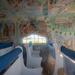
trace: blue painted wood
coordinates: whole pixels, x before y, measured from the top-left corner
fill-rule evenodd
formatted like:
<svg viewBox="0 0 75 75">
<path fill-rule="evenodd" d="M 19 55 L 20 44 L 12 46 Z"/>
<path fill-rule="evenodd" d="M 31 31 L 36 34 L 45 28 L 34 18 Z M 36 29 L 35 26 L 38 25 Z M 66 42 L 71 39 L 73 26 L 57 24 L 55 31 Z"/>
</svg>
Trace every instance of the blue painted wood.
<svg viewBox="0 0 75 75">
<path fill-rule="evenodd" d="M 13 42 L 8 42 L 10 43 L 4 43 L 0 44 L 0 48 L 3 48 L 8 47 L 13 45 Z"/>
<path fill-rule="evenodd" d="M 47 43 L 47 44 L 52 46 L 53 48 L 53 42 L 52 44 L 49 40 Z"/>
<path fill-rule="evenodd" d="M 30 40 L 29 44 L 29 48 L 32 44 L 32 43 Z"/>
<path fill-rule="evenodd" d="M 2 56 L 0 56 L 0 72 L 13 61 L 22 51 L 20 48 L 17 48 L 13 50 L 6 54 Z"/>
<path fill-rule="evenodd" d="M 60 51 L 61 49 L 61 52 L 73 60 L 75 60 L 75 51 L 72 50 L 65 47 L 66 46 L 61 46 Z"/>
</svg>

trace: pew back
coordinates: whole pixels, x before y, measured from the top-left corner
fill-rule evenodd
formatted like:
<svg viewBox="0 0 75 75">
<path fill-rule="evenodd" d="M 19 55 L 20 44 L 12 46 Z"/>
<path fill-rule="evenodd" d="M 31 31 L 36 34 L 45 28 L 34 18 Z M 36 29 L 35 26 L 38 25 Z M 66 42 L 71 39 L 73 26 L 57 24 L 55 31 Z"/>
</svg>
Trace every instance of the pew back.
<svg viewBox="0 0 75 75">
<path fill-rule="evenodd" d="M 71 75 L 75 75 L 75 51 L 72 50 L 65 47 L 66 46 L 61 46 L 61 48 L 60 48 L 63 55 L 64 68 L 64 75 Z M 72 73 L 73 73 L 74 74 L 72 74 Z"/>
<path fill-rule="evenodd" d="M 2 56 L 0 56 L 0 74 L 5 75 L 22 75 L 21 72 L 21 63 L 20 65 L 21 62 L 19 56 L 19 54 L 23 51 L 19 48 L 15 48 L 17 49 L 14 49 L 11 51 Z M 2 71 L 7 70 L 4 72 Z M 9 68 L 5 68 L 8 67 L 9 66 Z M 13 72 L 14 72 L 14 73 L 13 74 Z"/>
<path fill-rule="evenodd" d="M 10 43 L 6 43 L 0 44 L 0 56 L 1 56 L 9 52 L 14 49 L 14 45 L 13 42 L 8 42 Z"/>
</svg>

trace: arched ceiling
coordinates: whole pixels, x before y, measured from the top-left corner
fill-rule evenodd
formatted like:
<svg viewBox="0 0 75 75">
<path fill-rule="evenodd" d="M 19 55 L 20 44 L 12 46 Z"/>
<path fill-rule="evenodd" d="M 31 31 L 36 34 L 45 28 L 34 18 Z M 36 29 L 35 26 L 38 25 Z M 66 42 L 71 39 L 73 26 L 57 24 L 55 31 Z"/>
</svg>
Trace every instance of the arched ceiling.
<svg viewBox="0 0 75 75">
<path fill-rule="evenodd" d="M 25 18 L 29 18 L 32 17 L 30 18 L 36 17 L 34 16 L 40 17 L 44 16 L 44 12 L 44 8 L 47 8 L 47 10 L 45 10 L 46 12 L 47 11 L 49 16 L 55 15 L 61 13 L 69 13 L 67 12 L 71 13 L 75 13 L 75 1 L 73 0 L 0 0 L 0 11 L 3 13 L 2 11 L 4 10 L 8 10 L 6 11 L 8 12 L 4 11 L 6 15 L 9 14 L 10 16 L 10 14 L 19 16 L 25 19 Z"/>
<path fill-rule="evenodd" d="M 32 19 L 33 23 L 34 22 L 33 24 L 37 26 L 37 28 L 39 28 L 41 30 L 45 30 L 43 31 L 47 30 L 48 27 L 47 26 L 53 30 L 57 29 L 56 30 L 56 33 L 58 29 L 61 34 L 63 31 L 67 32 L 72 31 L 70 32 L 74 31 L 73 27 L 74 29 L 75 27 L 74 28 L 75 21 L 72 25 L 74 26 L 70 26 L 69 27 L 67 25 L 70 25 L 66 23 L 69 22 L 69 19 L 68 15 L 71 17 L 75 18 L 72 16 L 74 16 L 75 12 L 75 0 L 0 0 L 0 17 L 10 16 L 9 17 L 11 16 L 9 15 L 16 16 L 21 19 L 22 19 L 22 21 L 22 22 L 27 20 L 31 24 L 30 20 Z M 64 13 L 68 14 L 65 22 L 63 22 L 63 24 L 59 22 L 59 23 L 55 22 L 57 21 L 56 19 L 58 19 L 58 21 L 61 19 L 61 21 L 64 20 L 63 15 L 62 16 L 62 18 L 60 18 L 58 17 L 61 17 L 61 15 L 58 14 L 65 14 Z M 46 22 L 45 27 L 41 24 L 37 22 L 41 22 L 42 21 L 43 22 L 41 23 Z M 34 29 L 34 25 L 33 27 L 32 30 L 33 28 L 32 32 L 35 31 L 39 31 L 37 30 L 36 30 L 36 26 Z M 68 13 L 72 13 L 74 14 L 71 16 L 70 16 Z M 22 25 L 26 24 L 27 27 L 28 25 L 28 23 L 26 22 Z M 66 27 L 65 28 L 64 24 L 65 23 Z M 37 17 L 39 20 L 36 19 Z M 20 21 L 21 21 L 21 20 L 17 19 Z M 38 21 L 40 20 L 41 18 L 41 21 Z M 68 28 L 68 29 L 67 31 L 67 26 Z M 45 34 L 47 34 L 46 31 Z M 26 32 L 25 29 L 24 31 Z M 67 20 L 68 17 L 68 21 Z M 27 33 L 29 33 L 28 31 Z M 73 20 L 72 21 L 73 23 Z M 59 25 L 61 26 L 58 26 Z"/>
</svg>

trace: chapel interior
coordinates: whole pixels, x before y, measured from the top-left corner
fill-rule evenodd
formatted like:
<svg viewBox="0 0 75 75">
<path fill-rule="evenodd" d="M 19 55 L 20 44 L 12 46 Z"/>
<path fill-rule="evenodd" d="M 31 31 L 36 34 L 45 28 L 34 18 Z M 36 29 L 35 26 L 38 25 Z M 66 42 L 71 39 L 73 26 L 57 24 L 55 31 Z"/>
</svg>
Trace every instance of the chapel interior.
<svg viewBox="0 0 75 75">
<path fill-rule="evenodd" d="M 75 75 L 75 0 L 0 0 L 0 75 Z"/>
</svg>

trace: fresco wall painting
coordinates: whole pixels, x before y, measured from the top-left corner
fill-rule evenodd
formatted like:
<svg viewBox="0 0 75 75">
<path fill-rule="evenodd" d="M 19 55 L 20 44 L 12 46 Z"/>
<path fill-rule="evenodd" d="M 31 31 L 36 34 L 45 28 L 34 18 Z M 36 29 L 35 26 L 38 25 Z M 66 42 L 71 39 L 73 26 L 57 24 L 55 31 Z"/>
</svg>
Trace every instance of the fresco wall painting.
<svg viewBox="0 0 75 75">
<path fill-rule="evenodd" d="M 0 8 L 0 19 L 6 18 L 7 16 L 5 13 L 8 11 L 4 8 Z"/>
<path fill-rule="evenodd" d="M 0 23 L 0 38 L 2 38 L 2 23 Z"/>
<path fill-rule="evenodd" d="M 74 2 L 75 4 L 74 0 L 7 0 L 7 1 L 10 6 L 11 7 L 16 10 L 15 13 L 17 10 L 18 14 L 22 14 L 20 15 L 25 14 L 23 15 L 30 13 L 32 13 L 33 11 L 34 15 L 37 11 L 37 15 L 39 12 L 39 14 L 44 11 L 42 11 L 44 7 L 44 6 L 48 6 L 48 14 L 50 15 L 54 15 L 60 13 L 64 13 L 62 12 L 67 13 L 75 13 L 74 9 L 75 11 L 75 6 Z M 26 14 L 26 12 L 27 12 L 27 13 Z"/>
<path fill-rule="evenodd" d="M 73 34 L 71 33 L 75 31 L 74 27 L 75 29 L 75 18 L 74 13 L 68 13 L 66 14 L 61 14 L 49 17 L 49 20 L 51 24 L 47 27 L 49 27 L 54 31 L 57 33 L 58 31 L 60 35 L 61 34 L 64 32 L 65 32 L 70 35 L 70 33 Z M 65 33 L 64 35 L 66 35 Z"/>
<path fill-rule="evenodd" d="M 23 35 L 34 32 L 36 32 L 47 35 L 47 31 L 45 30 L 47 30 L 47 26 L 45 22 L 41 21 L 36 21 L 32 19 L 31 18 L 29 22 L 21 21 L 19 27 L 20 36 Z"/>
<path fill-rule="evenodd" d="M 67 0 L 69 1 L 65 0 L 48 0 L 48 10 L 49 10 L 48 14 L 50 15 L 54 15 L 60 13 L 75 13 L 75 7 L 74 0 Z"/>
<path fill-rule="evenodd" d="M 18 7 L 18 5 L 24 0 L 7 0 L 9 4 L 12 8 L 14 8 Z"/>
<path fill-rule="evenodd" d="M 61 44 L 58 46 L 62 46 L 63 45 L 70 49 L 75 50 L 75 46 L 74 48 L 75 42 L 74 44 L 75 40 L 74 41 L 75 37 L 73 36 L 63 36 L 59 35 L 58 37 L 59 41 L 58 43 Z"/>
<path fill-rule="evenodd" d="M 24 11 L 22 10 L 26 11 L 26 10 L 30 11 L 41 10 L 41 2 L 43 1 L 39 0 L 16 0 L 18 1 L 14 0 L 7 0 L 8 4 L 17 11 L 19 12 L 20 11 Z M 37 8 L 36 9 L 36 7 L 37 7 Z"/>
<path fill-rule="evenodd" d="M 56 28 L 58 25 L 58 28 L 61 23 L 62 27 L 63 28 L 72 28 L 73 27 L 72 22 L 73 24 L 73 18 L 71 17 L 65 17 L 63 18 L 55 18 L 55 22 Z"/>
<path fill-rule="evenodd" d="M 52 34 L 52 43 L 56 43 L 55 42 L 58 44 L 58 48 L 59 50 L 61 46 L 64 46 L 70 49 L 75 50 L 75 36 L 71 36 L 67 35 L 68 36 L 63 35 L 63 36 L 58 34 L 54 32 L 51 32 L 55 34 Z"/>
<path fill-rule="evenodd" d="M 75 50 L 75 38 L 74 34 L 72 35 L 64 35 L 64 31 L 62 34 L 63 35 L 53 32 L 55 31 L 50 32 L 52 33 L 51 37 L 52 35 L 52 40 L 53 44 L 55 41 L 58 45 L 58 48 L 60 48 L 60 46 L 64 46 L 70 49 Z"/>
<path fill-rule="evenodd" d="M 75 26 L 75 18 L 74 14 L 60 14 L 58 15 L 52 16 L 46 19 L 48 21 L 46 22 L 50 21 L 51 24 L 47 26 L 49 27 L 51 31 L 52 40 L 53 44 L 54 42 L 58 42 L 56 43 L 60 46 L 59 47 L 62 45 L 66 46 L 68 48 L 75 50 L 75 46 L 74 48 L 75 42 L 74 44 L 75 40 L 75 32 L 74 34 L 75 30 L 74 31 L 75 27 L 74 24 Z M 65 23 L 65 27 L 64 25 Z M 47 24 L 48 24 L 49 23 L 47 23 Z M 48 29 L 48 31 L 49 31 L 49 30 Z"/>
<path fill-rule="evenodd" d="M 74 14 L 71 16 L 68 14 L 68 11 L 69 13 L 74 13 L 75 12 L 75 4 L 74 4 L 75 3 L 74 0 L 7 0 L 8 3 L 12 9 L 15 9 L 14 13 L 16 13 L 17 12 L 22 17 L 23 15 L 26 15 L 24 16 L 23 21 L 20 21 L 20 24 L 19 24 L 19 32 L 18 33 L 20 33 L 20 36 L 25 35 L 25 34 L 31 33 L 31 32 L 38 32 L 38 33 L 41 33 L 47 35 L 47 33 L 50 38 L 52 40 L 52 37 L 49 36 L 52 36 L 52 34 L 50 33 L 59 31 L 59 35 L 55 33 L 57 36 L 56 37 L 57 40 L 57 39 L 59 44 L 62 44 L 62 43 L 65 44 L 65 46 L 67 46 L 68 47 L 68 45 L 67 44 L 70 43 L 69 45 L 72 45 L 73 46 L 74 44 L 72 45 L 72 41 L 74 41 L 74 37 L 73 40 L 69 36 L 71 36 L 71 35 L 75 31 L 73 28 L 74 28 L 75 22 L 74 21 L 75 19 L 73 18 L 74 17 Z M 15 35 L 15 23 L 14 23 L 10 21 L 10 22 L 7 22 L 7 21 L 0 21 L 0 39 L 7 39 L 7 38 L 10 38 L 10 36 L 14 36 Z M 49 14 L 49 16 L 51 17 L 51 15 L 55 15 L 59 13 L 67 13 L 66 15 L 64 14 L 61 15 L 60 14 L 59 15 L 52 18 L 47 21 L 48 25 L 46 25 L 45 21 L 36 21 L 36 19 L 31 19 L 31 17 L 33 17 L 33 16 L 30 17 L 30 15 L 34 14 L 33 15 L 36 15 L 37 16 L 36 14 L 38 14 L 38 17 L 39 17 L 39 14 L 42 14 L 43 15 L 43 13 L 44 13 L 44 16 L 45 16 L 45 14 L 47 15 L 47 14 Z M 0 17 L 1 19 L 6 17 L 6 14 L 2 14 L 1 12 Z M 67 38 L 69 39 L 65 39 L 64 36 L 66 36 L 66 34 L 68 34 L 71 33 Z M 45 13 L 44 13 L 44 10 L 42 11 L 42 6 L 43 6 L 43 9 L 44 9 L 44 7 L 46 8 L 45 10 Z M 49 26 L 50 27 L 50 32 L 48 28 L 48 32 L 47 29 L 48 27 L 47 26 Z M 26 21 L 26 18 L 28 18 L 28 21 Z M 16 36 L 19 36 L 19 34 L 17 34 Z M 46 20 L 46 17 L 48 19 L 46 15 L 45 20 Z M 61 39 L 63 39 L 64 40 L 64 42 Z M 60 40 L 61 40 L 61 43 L 60 43 Z M 47 9 L 47 7 L 49 8 Z M 58 17 L 60 15 L 60 17 Z M 65 16 L 64 18 L 63 16 Z M 69 42 L 69 40 L 71 41 Z M 16 14 L 17 17 L 17 14 Z M 28 17 L 25 16 L 28 16 Z M 53 19 L 51 20 L 51 19 Z M 60 36 L 61 35 L 61 37 Z M 63 35 L 65 35 L 63 36 Z M 68 42 L 66 43 L 66 42 Z M 3 9 L 3 8 L 2 8 Z M 43 13 L 42 12 L 43 12 Z M 11 13 L 12 14 L 12 13 Z M 23 13 L 24 13 L 24 14 Z M 23 15 L 22 15 L 23 14 Z M 68 15 L 67 14 L 68 14 Z M 10 15 L 9 15 L 10 16 Z M 28 16 L 29 15 L 29 16 Z M 67 15 L 67 16 L 66 15 Z M 50 26 L 49 25 L 50 25 Z M 17 29 L 16 29 L 17 30 Z M 72 33 L 71 33 L 72 32 Z M 54 36 L 55 37 L 55 36 Z M 17 39 L 17 38 L 16 38 Z M 71 43 L 70 43 L 71 42 Z M 73 43 L 74 43 L 74 42 Z"/>
<path fill-rule="evenodd" d="M 8 23 L 8 21 L 0 21 L 0 40 L 5 40 L 12 39 L 9 37 L 15 36 L 15 24 L 10 21 L 12 23 Z"/>
</svg>

